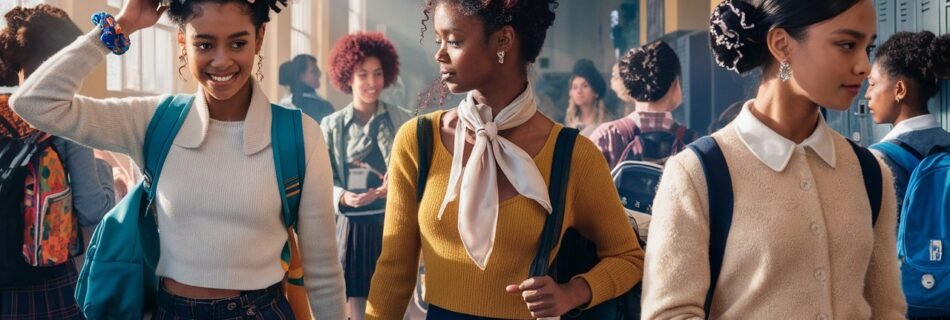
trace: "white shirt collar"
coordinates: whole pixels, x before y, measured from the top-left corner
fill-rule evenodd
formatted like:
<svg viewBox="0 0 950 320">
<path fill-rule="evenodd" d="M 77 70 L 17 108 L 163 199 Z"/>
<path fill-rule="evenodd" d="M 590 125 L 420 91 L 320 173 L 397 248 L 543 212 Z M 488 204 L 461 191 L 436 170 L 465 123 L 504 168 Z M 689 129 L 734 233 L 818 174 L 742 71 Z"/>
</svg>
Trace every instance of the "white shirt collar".
<svg viewBox="0 0 950 320">
<path fill-rule="evenodd" d="M 836 165 L 835 149 L 833 137 L 823 118 L 819 116 L 819 122 L 813 133 L 799 145 L 772 130 L 753 115 L 749 109 L 752 105 L 753 100 L 748 100 L 737 118 L 735 128 L 740 139 L 745 145 L 758 159 L 776 172 L 780 172 L 784 170 L 791 159 L 796 147 L 810 147 L 825 162 L 834 169 Z"/>
<path fill-rule="evenodd" d="M 887 133 L 881 141 L 896 139 L 899 135 L 913 131 L 925 130 L 940 127 L 940 125 L 936 118 L 933 114 L 928 114 L 924 115 L 918 116 L 899 122 L 888 134 Z"/>
</svg>

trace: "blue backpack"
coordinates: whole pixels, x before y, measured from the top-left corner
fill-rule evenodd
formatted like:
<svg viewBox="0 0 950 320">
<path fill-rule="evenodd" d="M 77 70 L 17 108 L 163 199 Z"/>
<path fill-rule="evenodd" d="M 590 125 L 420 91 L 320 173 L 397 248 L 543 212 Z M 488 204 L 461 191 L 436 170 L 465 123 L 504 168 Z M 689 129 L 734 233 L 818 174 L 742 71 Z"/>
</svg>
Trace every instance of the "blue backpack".
<svg viewBox="0 0 950 320">
<path fill-rule="evenodd" d="M 728 237 L 732 223 L 734 199 L 731 176 L 725 157 L 715 139 L 708 135 L 699 139 L 688 146 L 699 158 L 707 183 L 709 214 L 709 247 L 710 285 L 707 291 L 704 307 L 706 319 L 709 319 L 714 295 L 722 266 Z M 868 198 L 871 209 L 872 223 L 872 228 L 876 223 L 882 204 L 882 183 L 881 169 L 874 155 L 868 150 L 848 140 L 859 161 Z"/>
<path fill-rule="evenodd" d="M 950 258 L 942 259 L 943 243 L 950 241 L 950 150 L 949 146 L 936 147 L 925 157 L 912 148 L 898 141 L 888 141 L 876 144 L 870 147 L 883 153 L 910 176 L 903 202 L 897 240 L 898 254 L 901 263 L 902 285 L 907 302 L 909 317 L 937 317 L 950 316 L 950 265 Z"/>
<path fill-rule="evenodd" d="M 195 97 L 188 95 L 170 96 L 161 102 L 147 128 L 144 146 L 144 180 L 131 189 L 125 198 L 107 213 L 95 230 L 88 248 L 85 262 L 79 275 L 75 293 L 76 301 L 87 319 L 142 319 L 144 312 L 152 310 L 159 287 L 159 280 L 155 273 L 159 257 L 159 239 L 157 221 L 153 204 L 157 185 L 164 161 L 177 134 L 188 113 Z M 282 197 L 283 219 L 286 226 L 294 228 L 300 201 L 300 188 L 305 172 L 305 164 L 301 115 L 300 111 L 272 105 L 272 145 L 280 193 Z M 290 257 L 289 245 L 285 244 L 282 259 Z"/>
</svg>

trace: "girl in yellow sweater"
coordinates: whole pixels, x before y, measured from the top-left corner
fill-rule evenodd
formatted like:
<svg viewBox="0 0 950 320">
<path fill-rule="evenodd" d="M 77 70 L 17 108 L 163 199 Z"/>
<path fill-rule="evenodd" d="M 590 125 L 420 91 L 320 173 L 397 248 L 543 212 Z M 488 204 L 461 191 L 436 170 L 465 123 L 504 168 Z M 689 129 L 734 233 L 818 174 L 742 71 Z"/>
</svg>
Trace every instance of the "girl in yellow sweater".
<svg viewBox="0 0 950 320">
<path fill-rule="evenodd" d="M 533 257 L 538 249 L 542 227 L 553 206 L 547 190 L 556 138 L 563 127 L 539 113 L 527 79 L 527 66 L 536 60 L 549 26 L 554 22 L 556 2 L 552 0 L 428 1 L 424 14 L 432 18 L 439 51 L 435 53 L 445 85 L 451 92 L 468 94 L 458 108 L 425 116 L 433 121 L 432 146 L 419 146 L 415 120 L 402 127 L 397 134 L 389 174 L 389 195 L 384 226 L 383 248 L 370 289 L 367 314 L 368 319 L 402 319 L 416 280 L 418 255 L 421 249 L 426 271 L 426 292 L 430 319 L 524 319 L 559 316 L 573 309 L 595 306 L 628 290 L 640 280 L 643 253 L 626 218 L 603 157 L 589 140 L 577 138 L 572 157 L 565 200 L 563 230 L 573 228 L 596 244 L 599 263 L 589 271 L 559 285 L 549 277 L 527 278 Z M 416 198 L 419 147 L 431 148 L 431 163 L 423 196 Z"/>
</svg>

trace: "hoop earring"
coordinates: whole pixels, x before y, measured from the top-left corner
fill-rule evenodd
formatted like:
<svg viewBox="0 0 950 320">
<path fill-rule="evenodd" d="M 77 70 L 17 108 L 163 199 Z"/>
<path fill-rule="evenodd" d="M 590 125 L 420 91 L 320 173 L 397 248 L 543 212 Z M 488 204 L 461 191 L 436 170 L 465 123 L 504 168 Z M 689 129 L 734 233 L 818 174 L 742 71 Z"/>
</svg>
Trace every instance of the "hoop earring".
<svg viewBox="0 0 950 320">
<path fill-rule="evenodd" d="M 792 70 L 790 65 L 786 60 L 781 62 L 780 66 L 779 75 L 778 75 L 780 79 L 784 82 L 786 82 L 791 79 L 792 74 Z"/>
<path fill-rule="evenodd" d="M 264 77 L 263 76 L 263 59 L 264 59 L 262 55 L 258 54 L 258 60 L 257 67 L 258 69 L 256 74 L 258 81 L 262 81 Z"/>
<path fill-rule="evenodd" d="M 498 59 L 498 63 L 500 64 L 504 64 L 505 51 L 498 51 L 497 53 Z"/>
</svg>

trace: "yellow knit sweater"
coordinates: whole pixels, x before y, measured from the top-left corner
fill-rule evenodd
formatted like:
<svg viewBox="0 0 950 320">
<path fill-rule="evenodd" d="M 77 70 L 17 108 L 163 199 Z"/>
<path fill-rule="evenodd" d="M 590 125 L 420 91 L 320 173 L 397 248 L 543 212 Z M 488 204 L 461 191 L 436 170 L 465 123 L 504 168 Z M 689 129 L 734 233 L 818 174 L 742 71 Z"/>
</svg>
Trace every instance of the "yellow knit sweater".
<svg viewBox="0 0 950 320">
<path fill-rule="evenodd" d="M 451 311 L 484 317 L 514 319 L 531 319 L 530 314 L 520 295 L 506 293 L 505 286 L 519 283 L 528 278 L 530 265 L 536 252 L 546 213 L 540 205 L 522 196 L 517 196 L 501 203 L 493 252 L 485 270 L 480 270 L 468 257 L 461 242 L 457 227 L 458 201 L 448 204 L 441 221 L 436 218 L 447 187 L 452 156 L 442 143 L 437 125 L 433 125 L 433 150 L 429 176 L 422 201 L 418 205 L 415 193 L 418 168 L 416 121 L 409 121 L 398 131 L 391 163 L 382 255 L 378 261 L 368 300 L 367 319 L 402 319 L 417 279 L 418 255 L 421 249 L 426 269 L 426 298 L 429 303 Z M 644 255 L 626 218 L 619 197 L 611 180 L 606 162 L 595 146 L 587 139 L 579 138 L 574 149 L 565 205 L 564 230 L 572 227 L 596 243 L 601 262 L 588 272 L 580 276 L 590 285 L 592 293 L 591 307 L 623 293 L 641 280 Z M 545 180 L 549 181 L 556 138 L 562 127 L 557 124 L 552 130 L 546 143 L 534 160 Z M 434 124 L 439 124 L 444 111 L 429 115 Z"/>
</svg>

